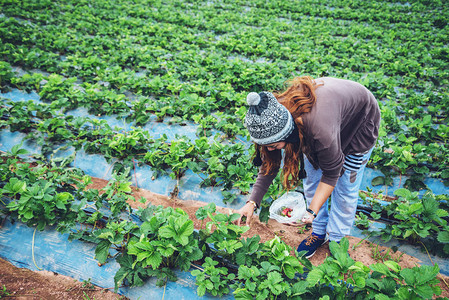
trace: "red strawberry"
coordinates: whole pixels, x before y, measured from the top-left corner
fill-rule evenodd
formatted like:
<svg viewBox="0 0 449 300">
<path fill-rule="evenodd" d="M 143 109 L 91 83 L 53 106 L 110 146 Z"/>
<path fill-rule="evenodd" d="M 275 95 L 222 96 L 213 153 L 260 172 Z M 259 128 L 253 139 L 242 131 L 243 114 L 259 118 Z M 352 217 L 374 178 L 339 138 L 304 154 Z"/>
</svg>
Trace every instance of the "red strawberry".
<svg viewBox="0 0 449 300">
<path fill-rule="evenodd" d="M 284 208 L 282 212 L 283 217 L 284 216 L 291 217 L 291 213 L 292 209 L 287 207 L 288 208 Z"/>
</svg>

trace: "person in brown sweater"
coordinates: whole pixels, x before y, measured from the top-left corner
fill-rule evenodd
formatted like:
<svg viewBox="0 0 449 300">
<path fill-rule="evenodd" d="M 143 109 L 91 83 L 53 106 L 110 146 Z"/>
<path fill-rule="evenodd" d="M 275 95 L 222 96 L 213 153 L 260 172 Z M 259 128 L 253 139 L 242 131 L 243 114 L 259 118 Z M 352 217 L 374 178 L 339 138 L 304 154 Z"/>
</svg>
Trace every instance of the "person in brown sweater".
<svg viewBox="0 0 449 300">
<path fill-rule="evenodd" d="M 298 245 L 298 252 L 306 251 L 306 257 L 311 257 L 319 247 L 329 239 L 337 242 L 349 233 L 355 218 L 359 190 L 365 167 L 377 140 L 380 121 L 380 111 L 377 101 L 371 92 L 360 84 L 353 81 L 327 77 L 314 79 L 308 76 L 293 78 L 284 92 L 275 94 L 269 92 L 249 93 L 247 97 L 249 108 L 245 118 L 245 125 L 256 148 L 256 155 L 254 162 L 260 169 L 249 199 L 237 213 L 247 217 L 247 226 L 255 210 L 259 207 L 263 197 L 282 166 L 281 180 L 287 190 L 293 189 L 302 181 L 305 195 L 308 206 L 306 215 L 301 220 L 305 223 L 312 223 L 312 234 Z M 332 200 L 330 211 L 327 202 L 330 195 Z"/>
</svg>

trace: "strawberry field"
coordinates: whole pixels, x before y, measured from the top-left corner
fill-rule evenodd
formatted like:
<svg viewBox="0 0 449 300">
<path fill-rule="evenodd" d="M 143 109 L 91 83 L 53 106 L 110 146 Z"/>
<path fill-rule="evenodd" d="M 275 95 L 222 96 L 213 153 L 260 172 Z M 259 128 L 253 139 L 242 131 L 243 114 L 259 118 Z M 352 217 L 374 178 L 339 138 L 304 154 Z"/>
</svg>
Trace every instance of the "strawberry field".
<svg viewBox="0 0 449 300">
<path fill-rule="evenodd" d="M 360 194 L 360 204 L 364 207 L 355 224 L 369 228 L 373 220 L 385 226 L 365 233 L 387 242 L 393 239 L 420 247 L 424 253 L 446 259 L 449 255 L 448 199 L 449 167 L 448 87 L 449 83 L 449 9 L 442 0 L 384 1 L 315 0 L 295 1 L 190 1 L 98 0 L 92 1 L 0 0 L 0 186 L 2 223 L 16 220 L 40 232 L 52 228 L 74 240 L 95 244 L 95 257 L 99 264 L 118 263 L 120 267 L 114 277 L 115 288 L 142 286 L 147 279 L 156 276 L 158 287 L 176 279 L 176 270 L 187 271 L 196 277 L 198 296 L 230 296 L 241 299 L 316 299 L 324 295 L 331 299 L 353 298 L 360 299 L 426 299 L 440 295 L 438 264 L 403 268 L 394 260 L 366 266 L 347 255 L 348 242 L 329 244 L 331 254 L 320 266 L 314 266 L 279 238 L 264 242 L 257 236 L 241 239 L 248 228 L 234 225 L 238 215 L 218 212 L 215 205 L 238 209 L 249 195 L 258 170 L 251 164 L 253 152 L 243 121 L 247 109 L 246 96 L 248 92 L 281 90 L 288 79 L 302 75 L 340 77 L 360 82 L 373 92 L 381 106 L 382 120 L 379 139 L 368 166 L 373 172 Z M 131 186 L 150 189 L 173 198 L 201 200 L 207 204 L 195 213 L 202 227 L 194 229 L 193 222 L 183 209 L 150 205 L 137 209 L 129 204 L 134 201 L 148 202 L 131 197 Z M 269 190 L 259 216 L 262 222 L 267 221 L 270 202 L 284 192 L 278 177 Z M 102 190 L 88 188 L 94 177 L 105 177 L 109 182 Z"/>
</svg>

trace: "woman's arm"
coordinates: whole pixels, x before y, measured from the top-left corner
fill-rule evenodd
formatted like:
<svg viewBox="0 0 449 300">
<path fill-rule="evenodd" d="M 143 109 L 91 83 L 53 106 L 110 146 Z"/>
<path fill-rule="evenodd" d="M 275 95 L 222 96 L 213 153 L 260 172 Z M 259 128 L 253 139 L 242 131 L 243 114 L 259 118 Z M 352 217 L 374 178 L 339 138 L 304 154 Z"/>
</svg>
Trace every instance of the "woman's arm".
<svg viewBox="0 0 449 300">
<path fill-rule="evenodd" d="M 334 188 L 334 186 L 328 184 L 320 181 L 311 202 L 309 206 L 309 208 L 317 214 L 323 205 L 331 194 Z M 311 214 L 307 212 L 305 216 L 302 218 L 302 222 L 305 223 L 312 223 L 312 222 L 314 218 Z"/>
<path fill-rule="evenodd" d="M 277 172 L 275 174 L 265 175 L 261 167 L 260 169 L 255 183 L 253 186 L 251 194 L 249 199 L 245 205 L 241 209 L 236 212 L 242 216 L 238 219 L 237 223 L 240 227 L 242 218 L 244 215 L 246 218 L 246 225 L 248 226 L 254 212 L 256 208 L 260 207 L 260 204 L 269 187 L 276 176 Z"/>
</svg>

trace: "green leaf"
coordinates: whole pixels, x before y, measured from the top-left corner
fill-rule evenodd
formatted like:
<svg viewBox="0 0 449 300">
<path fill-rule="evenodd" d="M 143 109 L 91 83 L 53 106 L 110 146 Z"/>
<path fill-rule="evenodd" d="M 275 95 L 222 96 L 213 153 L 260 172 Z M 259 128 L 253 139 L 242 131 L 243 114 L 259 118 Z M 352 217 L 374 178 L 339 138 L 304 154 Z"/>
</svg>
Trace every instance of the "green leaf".
<svg viewBox="0 0 449 300">
<path fill-rule="evenodd" d="M 308 285 L 307 281 L 301 280 L 293 284 L 291 289 L 292 291 L 292 296 L 298 296 L 303 294 L 307 291 L 307 287 Z"/>
<path fill-rule="evenodd" d="M 440 243 L 449 243 L 449 231 L 440 231 L 437 238 Z"/>
<path fill-rule="evenodd" d="M 95 256 L 98 261 L 102 264 L 104 264 L 106 261 L 108 257 L 109 253 L 109 249 L 111 245 L 111 243 L 107 240 L 102 240 L 97 246 L 95 250 Z"/>
<path fill-rule="evenodd" d="M 23 212 L 23 218 L 24 220 L 28 220 L 32 219 L 34 215 L 32 210 L 27 210 L 27 212 L 26 210 L 24 214 Z"/>
<path fill-rule="evenodd" d="M 214 286 L 212 282 L 208 280 L 207 279 L 204 283 L 204 284 L 206 288 L 206 289 L 211 290 L 215 287 Z M 215 279 L 214 281 L 218 282 L 220 281 L 220 277 L 218 276 L 216 277 L 211 277 L 211 279 L 212 279 L 216 278 Z"/>
<path fill-rule="evenodd" d="M 427 285 L 420 285 L 415 287 L 415 292 L 424 299 L 432 299 L 434 294 L 433 288 L 431 286 Z"/>
<path fill-rule="evenodd" d="M 160 265 L 162 263 L 162 259 L 161 255 L 157 252 L 153 252 L 145 261 L 146 265 L 148 265 L 152 267 L 153 269 L 157 269 Z"/>
<path fill-rule="evenodd" d="M 371 270 L 378 272 L 384 275 L 388 275 L 390 272 L 387 266 L 381 263 L 376 263 L 378 264 L 373 264 L 369 266 Z"/>
<path fill-rule="evenodd" d="M 354 283 L 357 287 L 362 288 L 364 288 L 366 283 L 366 279 L 365 274 L 358 272 L 353 274 Z"/>
<path fill-rule="evenodd" d="M 389 268 L 395 272 L 397 273 L 398 272 L 402 269 L 401 268 L 398 263 L 397 263 L 393 261 L 385 261 L 384 264 Z"/>
<path fill-rule="evenodd" d="M 401 197 L 408 199 L 411 197 L 411 193 L 408 189 L 402 188 L 400 188 L 396 190 L 395 189 L 394 193 L 396 196 Z"/>
<path fill-rule="evenodd" d="M 159 235 L 163 238 L 173 238 L 177 235 L 176 232 L 173 227 L 170 226 L 172 225 L 167 225 L 160 228 L 159 229 Z"/>
<path fill-rule="evenodd" d="M 438 209 L 436 213 L 438 217 L 445 217 L 449 216 L 449 212 L 443 209 Z"/>
<path fill-rule="evenodd" d="M 309 284 L 310 287 L 314 286 L 320 282 L 324 275 L 324 272 L 321 270 L 317 268 L 315 268 L 310 271 L 306 279 Z"/>
<path fill-rule="evenodd" d="M 198 286 L 197 291 L 199 297 L 201 297 L 205 295 L 206 291 L 206 286 L 203 284 L 202 284 Z"/>
<path fill-rule="evenodd" d="M 292 266 L 288 265 L 284 265 L 284 273 L 288 278 L 293 279 L 296 273 L 295 269 Z"/>
<path fill-rule="evenodd" d="M 383 176 L 378 176 L 374 178 L 373 178 L 371 182 L 371 185 L 374 186 L 384 185 L 385 183 L 385 177 Z"/>
<path fill-rule="evenodd" d="M 196 248 L 188 255 L 188 259 L 191 261 L 195 261 L 200 260 L 203 256 L 203 251 L 200 250 L 202 249 Z"/>
<path fill-rule="evenodd" d="M 117 292 L 120 285 L 121 287 L 123 280 L 127 277 L 129 273 L 129 269 L 125 267 L 121 267 L 117 272 L 114 277 L 114 281 L 115 285 L 114 292 Z"/>
<path fill-rule="evenodd" d="M 408 268 L 406 269 L 401 270 L 400 274 L 404 280 L 408 285 L 413 286 L 416 282 L 415 276 L 415 272 L 411 269 Z"/>
<path fill-rule="evenodd" d="M 417 274 L 416 279 L 419 284 L 427 284 L 431 281 L 435 279 L 438 274 L 440 270 L 438 265 L 436 264 L 432 266 L 423 265 L 419 267 L 415 267 L 413 268 Z"/>
<path fill-rule="evenodd" d="M 375 294 L 374 296 L 375 298 L 373 299 L 378 300 L 390 300 L 390 297 L 384 294 Z"/>
<path fill-rule="evenodd" d="M 60 201 L 57 201 L 55 204 L 58 209 L 64 210 L 66 208 L 64 203 Z"/>
<path fill-rule="evenodd" d="M 192 220 L 184 220 L 183 222 L 179 221 L 178 224 L 179 226 L 179 223 L 183 225 L 178 229 L 179 242 L 183 245 L 187 245 L 189 236 L 193 234 L 194 229 L 194 225 Z M 181 218 L 177 219 L 179 220 L 183 219 Z M 185 218 L 188 219 L 188 217 Z"/>
<path fill-rule="evenodd" d="M 415 293 L 407 286 L 402 286 L 396 292 L 399 297 L 399 299 L 407 300 L 409 299 L 413 299 Z"/>
<path fill-rule="evenodd" d="M 157 249 L 162 256 L 166 257 L 170 257 L 174 253 L 175 249 L 171 247 L 158 247 Z"/>
</svg>

